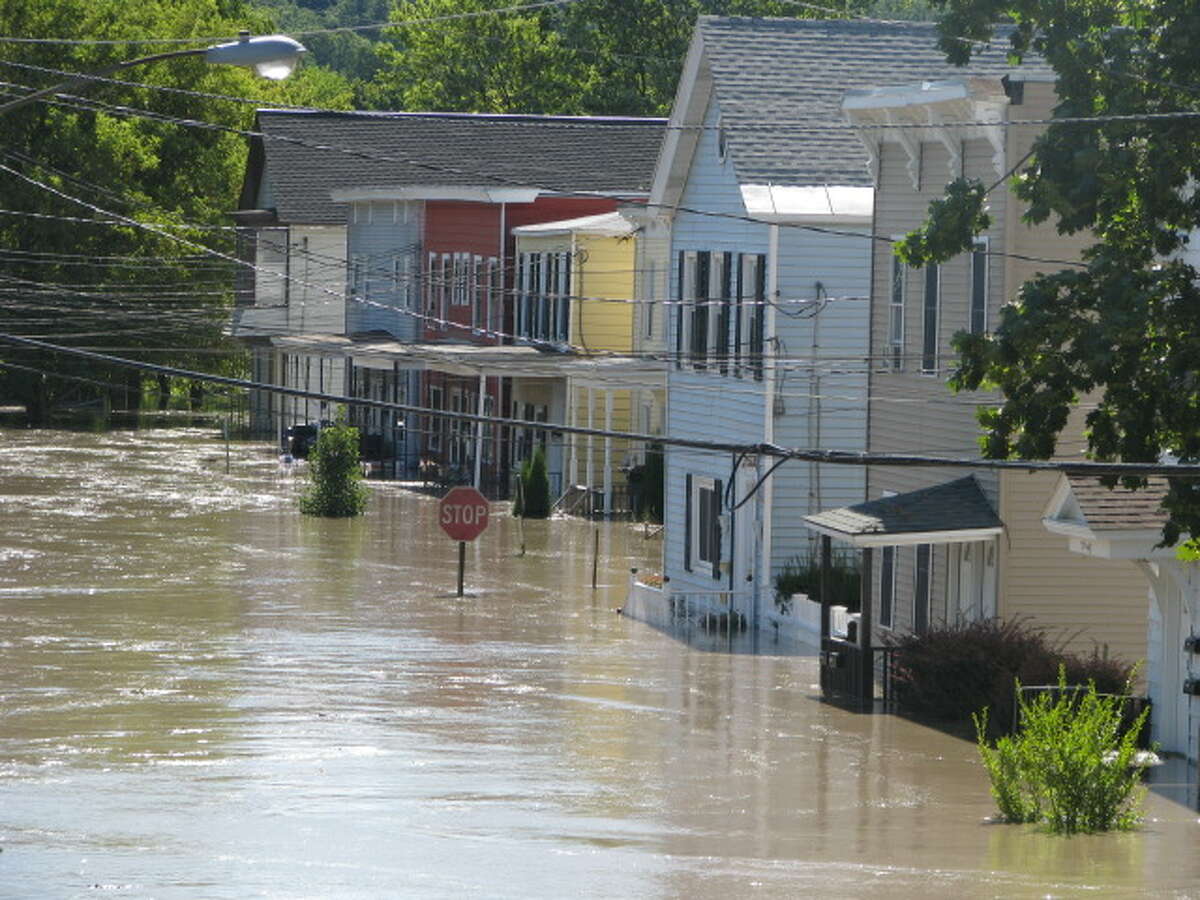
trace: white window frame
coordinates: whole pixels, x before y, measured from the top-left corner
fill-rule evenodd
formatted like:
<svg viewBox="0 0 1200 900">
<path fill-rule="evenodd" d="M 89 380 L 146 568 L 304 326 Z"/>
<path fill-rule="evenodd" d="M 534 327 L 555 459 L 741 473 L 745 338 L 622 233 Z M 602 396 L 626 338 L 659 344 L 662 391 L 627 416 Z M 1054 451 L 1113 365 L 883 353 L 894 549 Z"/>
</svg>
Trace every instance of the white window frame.
<svg viewBox="0 0 1200 900">
<path fill-rule="evenodd" d="M 990 243 L 989 238 L 984 237 L 974 240 L 970 255 L 968 295 L 968 316 L 967 331 L 973 334 L 985 334 L 988 329 L 988 298 L 990 290 Z M 977 266 L 982 266 L 982 297 L 976 297 Z M 979 302 L 980 318 L 978 330 L 976 326 L 977 299 Z"/>
<path fill-rule="evenodd" d="M 942 313 L 942 266 L 935 264 L 929 264 L 922 269 L 921 321 L 921 373 L 925 375 L 936 375 L 940 372 L 941 354 L 940 337 Z M 934 270 L 935 282 L 932 346 L 932 354 L 927 354 L 926 349 L 930 342 L 928 309 L 929 305 L 928 287 L 929 283 L 929 270 L 931 266 Z M 932 367 L 928 364 L 932 358 Z"/>
<path fill-rule="evenodd" d="M 690 540 L 691 541 L 690 556 L 693 571 L 702 565 L 707 567 L 704 571 L 711 571 L 716 561 L 717 542 L 721 541 L 719 512 L 714 514 L 714 508 L 719 509 L 715 495 L 716 487 L 715 479 L 709 477 L 692 475 L 692 484 Z M 709 518 L 707 531 L 700 526 Z"/>
<path fill-rule="evenodd" d="M 905 341 L 905 298 L 908 285 L 908 277 L 907 266 L 899 256 L 893 253 L 891 257 L 891 265 L 888 289 L 888 316 L 886 362 L 885 367 L 895 371 L 904 371 Z"/>
</svg>

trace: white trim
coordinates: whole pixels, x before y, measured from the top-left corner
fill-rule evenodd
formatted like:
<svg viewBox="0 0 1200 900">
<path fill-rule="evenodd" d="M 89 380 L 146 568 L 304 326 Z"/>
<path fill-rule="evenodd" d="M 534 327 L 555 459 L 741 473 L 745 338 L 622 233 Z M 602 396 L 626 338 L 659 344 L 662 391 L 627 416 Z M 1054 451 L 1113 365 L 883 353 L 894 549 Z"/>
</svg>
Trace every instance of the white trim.
<svg viewBox="0 0 1200 900">
<path fill-rule="evenodd" d="M 542 188 L 438 185 L 404 185 L 391 187 L 350 188 L 334 190 L 330 195 L 334 202 L 345 203 L 380 201 L 425 200 L 454 200 L 493 203 L 509 202 L 522 203 L 532 202 L 545 192 Z"/>
<path fill-rule="evenodd" d="M 983 528 L 924 532 L 850 534 L 813 523 L 805 517 L 805 526 L 816 532 L 861 548 L 893 545 L 898 547 L 925 543 L 936 544 L 963 543 L 984 540 L 1003 534 L 1003 526 L 994 526 Z"/>
</svg>

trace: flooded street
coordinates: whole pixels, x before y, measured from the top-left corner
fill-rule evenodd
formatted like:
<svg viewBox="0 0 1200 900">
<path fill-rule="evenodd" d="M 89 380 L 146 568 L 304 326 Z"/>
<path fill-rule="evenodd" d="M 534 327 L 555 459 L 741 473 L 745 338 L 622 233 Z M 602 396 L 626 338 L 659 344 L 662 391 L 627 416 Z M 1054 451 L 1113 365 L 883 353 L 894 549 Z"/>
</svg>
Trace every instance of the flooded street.
<svg viewBox="0 0 1200 900">
<path fill-rule="evenodd" d="M 281 476 L 268 447 L 235 443 L 228 475 L 224 445 L 203 429 L 97 433 L 0 430 L 0 898 L 81 897 L 228 898 L 535 897 L 1200 896 L 1200 823 L 1190 807 L 1152 793 L 1145 828 L 1131 834 L 1066 839 L 984 821 L 994 809 L 972 744 L 890 715 L 855 715 L 817 702 L 813 655 L 742 645 L 717 653 L 617 615 L 631 565 L 655 568 L 660 545 L 624 522 L 601 526 L 600 587 L 591 589 L 593 525 L 577 521 L 526 523 L 524 557 L 516 521 L 501 515 L 467 553 L 467 598 L 454 597 L 457 548 L 435 525 L 436 500 L 374 482 L 368 514 L 356 521 L 312 520 L 296 512 L 297 480 Z"/>
</svg>

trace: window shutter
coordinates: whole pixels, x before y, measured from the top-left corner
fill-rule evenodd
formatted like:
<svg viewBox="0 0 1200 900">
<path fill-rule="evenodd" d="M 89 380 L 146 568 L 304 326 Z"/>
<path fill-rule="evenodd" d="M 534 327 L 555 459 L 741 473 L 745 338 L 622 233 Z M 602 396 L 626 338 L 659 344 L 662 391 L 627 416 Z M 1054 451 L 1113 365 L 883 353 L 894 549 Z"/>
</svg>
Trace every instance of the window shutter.
<svg viewBox="0 0 1200 900">
<path fill-rule="evenodd" d="M 719 580 L 720 572 L 722 541 L 722 535 L 719 517 L 723 506 L 722 480 L 715 480 L 711 501 L 712 505 L 710 520 L 711 525 L 712 569 L 713 578 Z"/>
<path fill-rule="evenodd" d="M 684 306 L 685 254 L 681 250 L 678 254 L 677 276 L 675 344 L 675 369 L 682 369 L 683 347 Z"/>
<path fill-rule="evenodd" d="M 685 498 L 684 545 L 684 569 L 689 572 L 692 570 L 691 559 L 692 529 L 692 477 L 689 473 L 685 478 Z"/>
</svg>

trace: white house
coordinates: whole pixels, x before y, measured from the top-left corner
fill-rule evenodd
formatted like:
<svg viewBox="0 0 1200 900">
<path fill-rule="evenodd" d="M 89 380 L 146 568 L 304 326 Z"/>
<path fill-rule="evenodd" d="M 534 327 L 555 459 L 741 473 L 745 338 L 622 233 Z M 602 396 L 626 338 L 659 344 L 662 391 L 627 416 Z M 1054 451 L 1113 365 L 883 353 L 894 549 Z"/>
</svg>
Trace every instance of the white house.
<svg viewBox="0 0 1200 900">
<path fill-rule="evenodd" d="M 846 91 L 887 77 L 902 80 L 943 77 L 954 71 L 936 46 L 936 33 L 930 24 L 701 17 L 693 37 L 654 181 L 649 209 L 670 225 L 665 349 L 671 359 L 667 387 L 667 433 L 675 438 L 855 451 L 867 449 L 873 189 L 867 149 L 842 122 L 841 100 Z M 666 466 L 665 591 L 674 605 L 737 611 L 750 624 L 787 633 L 801 624 L 774 604 L 773 578 L 791 557 L 811 557 L 816 539 L 802 518 L 824 508 L 853 504 L 866 498 L 866 472 L 861 468 L 788 462 L 768 477 L 769 457 L 669 449 Z"/>
</svg>

